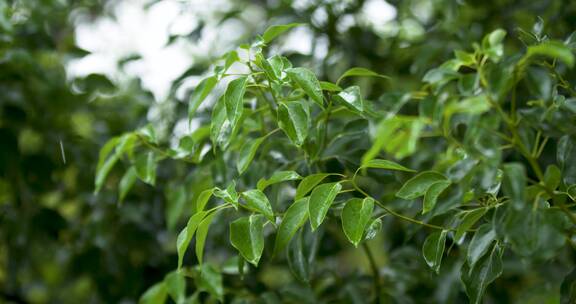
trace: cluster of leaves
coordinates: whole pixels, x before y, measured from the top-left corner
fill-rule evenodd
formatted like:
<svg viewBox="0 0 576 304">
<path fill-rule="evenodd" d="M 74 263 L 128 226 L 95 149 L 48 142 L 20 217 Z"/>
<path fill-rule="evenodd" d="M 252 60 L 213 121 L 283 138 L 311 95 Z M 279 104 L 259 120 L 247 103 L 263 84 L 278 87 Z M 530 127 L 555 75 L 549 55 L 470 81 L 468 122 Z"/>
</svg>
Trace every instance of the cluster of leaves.
<svg viewBox="0 0 576 304">
<path fill-rule="evenodd" d="M 119 198 L 123 199 L 138 179 L 154 186 L 156 168 L 162 160 L 171 159 L 191 164 L 193 173 L 203 175 L 203 181 L 193 184 L 193 210 L 184 209 L 186 189 L 180 188 L 171 200 L 190 218 L 177 237 L 178 268 L 145 293 L 141 301 L 148 303 L 163 303 L 169 295 L 177 303 L 194 302 L 206 296 L 222 301 L 227 294 L 237 299 L 253 299 L 253 295 L 224 290 L 222 273 L 242 277 L 251 271 L 245 262 L 259 267 L 263 257 L 268 260 L 286 257 L 290 270 L 299 281 L 311 284 L 314 262 L 324 226 L 336 221 L 341 227 L 341 233 L 356 247 L 362 244 L 374 271 L 372 298 L 395 297 L 391 291 L 383 289 L 379 271 L 367 241 L 375 237 L 382 228 L 385 216 L 391 221 L 400 220 L 425 231 L 422 246 L 423 261 L 436 273 L 441 273 L 443 258 L 450 254 L 470 303 L 480 303 L 487 287 L 503 274 L 503 259 L 519 258 L 536 262 L 562 258 L 574 243 L 576 184 L 576 141 L 575 136 L 576 100 L 573 96 L 574 90 L 564 76 L 574 64 L 575 35 L 563 41 L 552 40 L 537 31 L 521 33 L 527 45 L 522 53 L 506 56 L 503 44 L 506 32 L 499 29 L 488 34 L 470 50 L 455 50 L 454 58 L 427 72 L 420 90 L 404 94 L 388 94 L 376 102 L 366 99 L 358 85 L 345 85 L 357 77 L 373 77 L 387 81 L 387 77 L 364 68 L 350 68 L 335 82 L 320 81 L 310 69 L 293 66 L 289 59 L 279 54 L 267 54 L 267 48 L 277 36 L 299 24 L 271 26 L 253 43 L 227 53 L 209 75 L 200 82 L 190 97 L 188 118 L 200 126 L 171 148 L 166 148 L 157 141 L 153 128 L 148 127 L 111 139 L 101 150 L 96 179 L 96 191 L 100 189 L 114 164 L 124 158 L 129 166 L 119 184 Z M 229 243 L 239 254 L 217 265 L 203 263 L 210 226 L 218 218 L 229 224 Z M 197 266 L 185 267 L 186 252 L 194 238 Z M 574 300 L 573 284 L 568 278 L 563 287 L 562 299 L 569 302 Z M 204 107 L 207 115 L 197 113 L 209 96 L 218 95 L 218 83 L 226 87 L 213 104 Z M 190 297 L 186 294 L 186 277 L 194 279 L 196 289 Z M 268 293 L 261 298 L 266 302 L 273 301 L 275 293 Z M 229 72 L 233 66 L 242 73 Z"/>
</svg>

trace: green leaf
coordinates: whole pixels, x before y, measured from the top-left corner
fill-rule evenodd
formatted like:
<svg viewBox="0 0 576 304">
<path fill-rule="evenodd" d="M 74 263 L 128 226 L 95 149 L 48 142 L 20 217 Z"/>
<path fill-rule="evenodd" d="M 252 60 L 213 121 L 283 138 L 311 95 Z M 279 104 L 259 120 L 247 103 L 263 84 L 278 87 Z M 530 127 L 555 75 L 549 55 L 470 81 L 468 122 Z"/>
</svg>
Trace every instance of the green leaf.
<svg viewBox="0 0 576 304">
<path fill-rule="evenodd" d="M 134 165 L 138 178 L 144 182 L 150 185 L 154 186 L 156 179 L 156 163 L 155 156 L 154 152 L 146 152 L 148 153 L 141 154 L 137 156 Z"/>
<path fill-rule="evenodd" d="M 287 260 L 289 268 L 292 273 L 300 282 L 307 283 L 310 281 L 311 270 L 310 259 L 305 255 L 307 255 L 305 251 L 310 250 L 304 243 L 304 232 L 300 231 L 296 237 L 292 239 L 289 245 L 287 252 Z"/>
<path fill-rule="evenodd" d="M 401 188 L 396 194 L 397 197 L 407 200 L 411 200 L 421 196 L 425 194 L 429 187 L 433 184 L 440 181 L 446 181 L 446 177 L 439 173 L 432 171 L 427 171 L 419 174 L 408 180 Z"/>
<path fill-rule="evenodd" d="M 518 210 L 523 208 L 525 206 L 526 198 L 525 190 L 527 181 L 526 176 L 525 170 L 522 164 L 518 163 L 509 163 L 504 165 L 503 170 L 503 177 L 502 186 L 504 194 L 508 196 L 510 199 L 513 207 Z"/>
<path fill-rule="evenodd" d="M 179 270 L 182 267 L 183 259 L 186 251 L 200 223 L 204 218 L 207 212 L 204 211 L 200 211 L 192 216 L 189 220 L 186 227 L 180 232 L 177 238 L 178 267 Z"/>
<path fill-rule="evenodd" d="M 313 72 L 305 68 L 299 67 L 295 68 L 287 69 L 286 72 L 290 79 L 296 83 L 310 98 L 322 108 L 323 106 L 323 100 L 322 89 L 318 80 Z"/>
<path fill-rule="evenodd" d="M 468 263 L 464 263 L 461 272 L 461 279 L 463 283 L 471 304 L 478 304 L 482 303 L 482 297 L 487 286 L 502 274 L 502 260 L 503 248 L 496 243 L 488 255 L 487 254 L 471 268 L 469 267 Z"/>
<path fill-rule="evenodd" d="M 288 30 L 294 27 L 296 27 L 304 25 L 303 23 L 290 23 L 292 24 L 279 25 L 275 25 L 271 26 L 267 29 L 266 30 L 262 36 L 262 40 L 266 45 L 278 36 Z"/>
<path fill-rule="evenodd" d="M 229 203 L 234 206 L 235 209 L 238 209 L 239 201 L 238 203 L 239 197 L 239 196 L 235 189 L 236 185 L 234 181 L 232 181 L 228 186 L 227 188 L 223 190 L 215 187 L 213 195 L 217 197 L 222 199 L 226 202 Z"/>
<path fill-rule="evenodd" d="M 243 217 L 236 220 L 230 224 L 230 242 L 246 260 L 255 266 L 257 266 L 264 249 L 264 239 L 263 228 L 265 221 L 263 216 L 254 214 L 247 217 Z"/>
<path fill-rule="evenodd" d="M 361 168 L 373 168 L 378 169 L 391 170 L 409 172 L 415 172 L 415 170 L 410 169 L 403 166 L 397 163 L 388 160 L 378 159 L 372 159 L 361 165 Z"/>
<path fill-rule="evenodd" d="M 327 177 L 334 174 L 326 173 L 316 173 L 318 174 L 313 174 L 306 177 L 301 181 L 296 190 L 295 199 L 296 200 L 298 200 L 302 198 L 306 195 L 323 180 Z"/>
<path fill-rule="evenodd" d="M 383 75 L 377 73 L 365 68 L 359 67 L 353 67 L 345 72 L 337 81 L 336 84 L 338 85 L 344 78 L 349 77 L 355 76 L 372 77 L 377 77 L 385 79 L 390 79 L 390 77 Z"/>
<path fill-rule="evenodd" d="M 561 179 L 562 178 L 560 169 L 555 165 L 553 164 L 547 167 L 544 176 L 544 181 L 547 186 L 551 189 L 554 190 L 560 185 Z"/>
<path fill-rule="evenodd" d="M 119 136 L 111 138 L 107 141 L 101 149 L 100 148 L 98 162 L 96 168 L 96 172 L 100 171 L 101 169 L 104 165 L 108 158 L 108 157 L 116 147 L 118 144 L 120 140 L 120 136 Z"/>
<path fill-rule="evenodd" d="M 162 282 L 157 283 L 152 286 L 146 290 L 139 300 L 139 304 L 164 304 L 168 295 L 166 285 L 163 280 Z"/>
<path fill-rule="evenodd" d="M 246 89 L 247 81 L 247 77 L 241 77 L 231 81 L 228 85 L 224 95 L 226 110 L 227 118 L 233 129 L 237 125 L 242 115 L 244 107 L 243 105 L 243 101 Z"/>
<path fill-rule="evenodd" d="M 454 240 L 458 242 L 466 232 L 469 229 L 487 212 L 488 208 L 477 208 L 477 209 L 466 211 L 460 212 L 464 215 L 459 225 L 455 234 Z"/>
<path fill-rule="evenodd" d="M 382 222 L 380 218 L 376 218 L 376 219 L 371 220 L 366 229 L 366 232 L 364 236 L 364 240 L 368 240 L 373 239 L 382 228 Z"/>
<path fill-rule="evenodd" d="M 168 295 L 173 299 L 175 303 L 180 303 L 184 300 L 185 296 L 186 282 L 183 274 L 177 271 L 174 271 L 169 273 L 165 276 L 164 281 Z"/>
<path fill-rule="evenodd" d="M 198 196 L 195 206 L 195 212 L 198 212 L 203 211 L 206 205 L 213 194 L 215 190 L 215 188 L 208 188 L 210 189 L 203 190 Z"/>
<path fill-rule="evenodd" d="M 400 159 L 413 154 L 416 150 L 421 131 L 425 125 L 425 123 L 422 119 L 415 117 L 406 117 L 395 115 L 394 116 L 384 119 L 379 123 L 375 136 L 375 140 L 372 146 L 362 157 L 362 163 L 365 163 L 377 157 L 381 150 L 391 154 L 396 158 Z"/>
<path fill-rule="evenodd" d="M 356 112 L 363 113 L 364 111 L 364 102 L 362 98 L 359 86 L 351 86 L 342 91 L 335 96 L 335 100 L 341 102 L 345 106 Z"/>
<path fill-rule="evenodd" d="M 244 173 L 248 168 L 254 157 L 258 149 L 261 144 L 266 138 L 265 136 L 259 138 L 251 140 L 246 141 L 242 146 L 239 153 L 239 158 L 237 164 L 237 169 L 240 174 Z"/>
<path fill-rule="evenodd" d="M 118 160 L 119 158 L 117 154 L 114 154 L 109 157 L 106 160 L 100 167 L 96 172 L 95 186 L 95 190 L 94 192 L 95 194 L 99 192 L 103 185 L 109 173 Z"/>
<path fill-rule="evenodd" d="M 484 224 L 476 231 L 468 247 L 467 256 L 467 263 L 473 268 L 476 263 L 481 259 L 488 250 L 493 242 L 496 238 L 496 232 L 492 228 L 491 224 Z"/>
<path fill-rule="evenodd" d="M 195 248 L 195 252 L 199 263 L 201 266 L 203 263 L 203 256 L 206 238 L 209 230 L 210 225 L 214 217 L 218 213 L 218 209 L 205 217 L 200 223 L 197 228 Z"/>
<path fill-rule="evenodd" d="M 280 104 L 278 108 L 278 120 L 279 126 L 293 143 L 297 146 L 301 146 L 308 135 L 309 123 L 309 117 L 308 113 L 304 108 L 302 104 L 298 102 L 290 102 L 285 104 Z"/>
<path fill-rule="evenodd" d="M 188 199 L 186 189 L 183 185 L 178 185 L 171 182 L 165 190 L 166 205 L 165 209 L 165 213 L 166 225 L 169 231 L 173 231 L 178 221 L 185 212 L 185 208 L 187 207 Z"/>
<path fill-rule="evenodd" d="M 257 188 L 262 191 L 264 191 L 268 186 L 282 182 L 287 181 L 297 180 L 302 178 L 297 172 L 293 171 L 276 171 L 278 172 L 274 172 L 272 176 L 268 179 L 263 179 L 265 178 L 260 179 L 257 184 Z"/>
<path fill-rule="evenodd" d="M 188 119 L 191 120 L 194 116 L 197 110 L 201 104 L 211 92 L 217 83 L 217 76 L 211 76 L 202 80 L 196 87 L 192 93 L 190 99 L 188 107 Z"/>
<path fill-rule="evenodd" d="M 447 232 L 445 229 L 440 232 L 435 232 L 429 235 L 424 242 L 422 251 L 425 260 L 428 266 L 432 268 L 437 274 L 439 271 L 444 251 Z"/>
<path fill-rule="evenodd" d="M 432 210 L 435 206 L 438 198 L 443 191 L 449 186 L 452 182 L 444 180 L 446 181 L 439 181 L 432 184 L 430 186 L 426 192 L 424 197 L 422 215 Z"/>
<path fill-rule="evenodd" d="M 222 303 L 224 295 L 224 290 L 222 280 L 222 276 L 220 272 L 211 265 L 207 264 L 202 264 L 204 265 L 199 265 L 199 277 L 197 281 L 198 287 L 201 290 L 207 291 L 211 296 L 217 299 Z"/>
<path fill-rule="evenodd" d="M 248 207 L 254 210 L 263 214 L 269 221 L 273 223 L 275 222 L 274 215 L 271 205 L 268 199 L 262 191 L 255 189 L 252 190 L 249 190 L 242 193 L 242 195 L 246 201 Z"/>
<path fill-rule="evenodd" d="M 310 196 L 309 209 L 310 221 L 312 230 L 316 230 L 322 223 L 327 213 L 335 198 L 340 191 L 342 187 L 339 182 L 333 183 L 323 184 L 314 188 Z"/>
<path fill-rule="evenodd" d="M 119 186 L 119 203 L 123 202 L 126 196 L 135 183 L 137 178 L 136 170 L 132 165 L 126 172 L 120 181 Z"/>
<path fill-rule="evenodd" d="M 210 124 L 210 137 L 212 142 L 215 147 L 217 146 L 224 150 L 228 146 L 230 134 L 232 134 L 232 130 L 230 122 L 227 118 L 224 94 L 216 103 L 213 109 Z"/>
<path fill-rule="evenodd" d="M 568 67 L 573 67 L 575 60 L 574 55 L 569 47 L 558 41 L 547 41 L 537 45 L 529 46 L 526 54 L 521 62 L 525 62 L 537 56 L 544 56 L 553 59 L 559 60 L 565 63 Z"/>
<path fill-rule="evenodd" d="M 275 242 L 274 249 L 274 257 L 285 248 L 299 228 L 302 227 L 308 218 L 309 214 L 308 210 L 309 208 L 309 197 L 305 197 L 297 200 L 287 209 L 282 220 L 281 224 L 279 226 Z"/>
<path fill-rule="evenodd" d="M 320 84 L 321 88 L 323 91 L 336 92 L 342 91 L 342 88 L 339 86 L 330 82 L 324 81 L 320 81 Z"/>
<path fill-rule="evenodd" d="M 370 198 L 366 198 L 362 199 L 358 198 L 354 198 L 347 201 L 345 206 L 342 211 L 341 217 L 343 230 L 349 241 L 356 247 L 362 239 L 365 231 L 371 219 L 374 206 L 374 200 Z"/>
</svg>

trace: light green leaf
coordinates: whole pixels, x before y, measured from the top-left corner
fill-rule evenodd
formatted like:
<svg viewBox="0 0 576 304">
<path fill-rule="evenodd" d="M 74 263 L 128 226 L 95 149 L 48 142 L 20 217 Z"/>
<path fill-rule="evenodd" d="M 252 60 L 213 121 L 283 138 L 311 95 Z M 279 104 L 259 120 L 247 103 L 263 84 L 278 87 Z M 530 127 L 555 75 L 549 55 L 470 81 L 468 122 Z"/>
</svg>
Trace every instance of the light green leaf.
<svg viewBox="0 0 576 304">
<path fill-rule="evenodd" d="M 502 260 L 503 248 L 496 243 L 488 255 L 487 254 L 471 268 L 469 267 L 468 263 L 464 263 L 461 272 L 461 279 L 463 283 L 471 304 L 478 304 L 482 303 L 482 297 L 487 286 L 501 275 L 503 267 L 502 266 Z"/>
<path fill-rule="evenodd" d="M 360 88 L 359 86 L 351 86 L 342 91 L 333 97 L 334 99 L 350 109 L 357 112 L 362 113 L 364 112 L 364 103 L 363 99 L 361 95 Z"/>
<path fill-rule="evenodd" d="M 472 268 L 488 250 L 493 241 L 496 239 L 496 232 L 492 228 L 491 224 L 484 224 L 476 231 L 468 247 L 467 256 L 467 262 L 470 266 Z"/>
<path fill-rule="evenodd" d="M 157 283 L 152 286 L 146 290 L 139 300 L 139 304 L 164 304 L 168 295 L 166 285 L 163 280 L 162 282 Z"/>
<path fill-rule="evenodd" d="M 136 158 L 134 165 L 138 178 L 144 182 L 150 185 L 154 186 L 156 179 L 156 163 L 155 156 L 154 152 L 148 152 L 138 155 Z"/>
<path fill-rule="evenodd" d="M 371 220 L 371 222 L 367 225 L 366 232 L 364 236 L 364 240 L 368 240 L 373 239 L 382 228 L 382 222 L 380 218 L 376 218 L 376 219 Z"/>
<path fill-rule="evenodd" d="M 271 26 L 267 29 L 266 30 L 262 36 L 262 40 L 266 45 L 278 36 L 288 30 L 294 27 L 296 27 L 304 25 L 303 23 L 290 23 L 292 24 L 279 25 L 275 25 Z"/>
<path fill-rule="evenodd" d="M 314 188 L 310 196 L 309 209 L 310 221 L 312 230 L 316 230 L 322 223 L 329 209 L 337 195 L 340 191 L 342 187 L 339 182 L 333 183 L 323 184 Z"/>
<path fill-rule="evenodd" d="M 355 76 L 372 77 L 377 77 L 385 79 L 390 79 L 390 77 L 383 75 L 377 73 L 368 69 L 360 67 L 353 67 L 345 72 L 337 81 L 336 84 L 338 85 L 344 78 L 349 77 Z"/>
<path fill-rule="evenodd" d="M 373 146 L 362 156 L 362 163 L 365 163 L 377 157 L 381 150 L 391 154 L 396 158 L 400 159 L 413 154 L 416 150 L 419 137 L 425 123 L 422 119 L 415 117 L 407 117 L 396 115 L 382 120 L 378 125 Z"/>
<path fill-rule="evenodd" d="M 409 172 L 415 172 L 415 170 L 410 169 L 403 166 L 397 163 L 388 160 L 378 159 L 372 159 L 361 165 L 361 168 L 371 168 L 380 169 L 391 170 Z"/>
<path fill-rule="evenodd" d="M 95 186 L 95 190 L 94 192 L 95 194 L 99 192 L 103 185 L 109 173 L 120 157 L 115 153 L 114 154 L 107 158 L 106 160 L 100 167 L 96 172 Z"/>
<path fill-rule="evenodd" d="M 278 229 L 274 247 L 274 254 L 275 256 L 285 248 L 299 228 L 302 227 L 308 218 L 309 214 L 308 210 L 309 208 L 309 197 L 305 197 L 295 201 L 287 210 Z"/>
<path fill-rule="evenodd" d="M 211 76 L 202 80 L 196 87 L 192 93 L 190 99 L 188 107 L 188 119 L 191 120 L 194 116 L 197 110 L 201 104 L 211 92 L 217 83 L 217 76 Z"/>
<path fill-rule="evenodd" d="M 427 171 L 421 173 L 410 179 L 406 182 L 396 194 L 397 197 L 407 200 L 411 200 L 421 196 L 425 194 L 429 187 L 433 184 L 440 181 L 444 181 L 447 179 L 442 174 L 432 171 Z"/>
<path fill-rule="evenodd" d="M 214 217 L 218 213 L 218 209 L 205 217 L 200 223 L 197 228 L 195 248 L 195 252 L 198 259 L 199 264 L 202 265 L 203 263 L 203 256 L 206 238 L 209 230 L 209 227 Z"/>
<path fill-rule="evenodd" d="M 236 185 L 236 184 L 233 180 L 228 186 L 227 188 L 223 190 L 218 188 L 215 188 L 213 195 L 217 197 L 222 199 L 226 202 L 229 203 L 234 206 L 235 209 L 238 209 L 239 201 L 238 203 L 239 197 L 239 196 L 235 189 Z"/>
<path fill-rule="evenodd" d="M 558 41 L 547 41 L 537 45 L 529 46 L 526 54 L 521 61 L 523 63 L 537 56 L 543 56 L 547 57 L 551 59 L 556 59 L 564 62 L 567 66 L 572 67 L 574 66 L 575 59 L 571 49 L 569 47 Z"/>
<path fill-rule="evenodd" d="M 237 125 L 242 115 L 244 107 L 243 104 L 244 95 L 246 90 L 247 81 L 247 77 L 241 77 L 231 81 L 228 85 L 224 95 L 224 99 L 225 101 L 227 118 L 233 129 Z"/>
<path fill-rule="evenodd" d="M 447 232 L 445 229 L 440 232 L 435 232 L 429 235 L 424 242 L 422 251 L 425 260 L 428 266 L 432 268 L 437 274 L 439 271 L 444 250 Z"/>
<path fill-rule="evenodd" d="M 183 259 L 186 251 L 190 243 L 190 242 L 194 235 L 200 222 L 205 218 L 206 212 L 204 211 L 200 211 L 192 216 L 189 220 L 186 227 L 180 232 L 177 238 L 178 267 L 179 270 L 182 267 Z"/>
<path fill-rule="evenodd" d="M 426 192 L 424 197 L 422 214 L 424 214 L 430 211 L 435 207 L 437 200 L 440 195 L 451 183 L 450 181 L 439 181 L 434 183 L 430 186 Z"/>
<path fill-rule="evenodd" d="M 242 146 L 239 153 L 239 158 L 237 164 L 237 169 L 240 174 L 244 173 L 248 168 L 254 157 L 258 149 L 261 144 L 266 138 L 266 136 L 255 139 L 247 140 Z"/>
<path fill-rule="evenodd" d="M 247 217 L 243 217 L 236 220 L 230 224 L 230 242 L 240 253 L 246 260 L 255 266 L 257 266 L 264 249 L 264 239 L 263 228 L 265 221 L 263 216 L 254 214 Z"/>
<path fill-rule="evenodd" d="M 358 198 L 354 198 L 347 201 L 345 206 L 342 211 L 341 217 L 343 230 L 348 239 L 356 248 L 362 239 L 365 231 L 371 219 L 374 206 L 374 200 L 370 198 L 366 198 L 362 199 Z"/>
<path fill-rule="evenodd" d="M 342 91 L 342 88 L 339 86 L 330 82 L 324 81 L 320 81 L 320 84 L 321 88 L 323 91 L 336 92 Z"/>
<path fill-rule="evenodd" d="M 263 191 L 269 186 L 278 183 L 282 182 L 287 181 L 297 180 L 302 178 L 297 172 L 293 171 L 276 171 L 278 172 L 274 172 L 272 176 L 268 179 L 263 179 L 265 178 L 260 179 L 257 184 L 257 188 L 262 191 Z"/>
<path fill-rule="evenodd" d="M 454 237 L 455 241 L 459 241 L 467 230 L 471 228 L 487 211 L 487 208 L 477 208 L 477 209 L 466 211 L 459 213 L 464 215 L 458 227 Z"/>
<path fill-rule="evenodd" d="M 246 200 L 247 205 L 249 208 L 261 213 L 271 222 L 273 223 L 275 222 L 274 215 L 271 205 L 268 199 L 262 191 L 255 189 L 252 190 L 249 190 L 242 193 L 243 198 Z"/>
<path fill-rule="evenodd" d="M 278 120 L 279 126 L 293 143 L 297 146 L 301 146 L 308 135 L 309 123 L 309 119 L 308 112 L 304 108 L 302 104 L 298 102 L 290 102 L 285 104 L 280 104 L 278 108 Z"/>
<path fill-rule="evenodd" d="M 215 188 L 208 188 L 210 189 L 203 190 L 198 196 L 195 206 L 195 212 L 198 212 L 203 211 L 206 205 L 213 194 L 215 190 Z"/>
<path fill-rule="evenodd" d="M 135 183 L 135 182 L 137 178 L 136 170 L 132 165 L 125 173 L 121 180 L 120 179 L 119 188 L 119 203 L 123 202 L 126 196 Z"/>
<path fill-rule="evenodd" d="M 108 140 L 100 150 L 99 153 L 98 164 L 97 162 L 96 172 L 100 171 L 100 170 L 104 165 L 110 154 L 115 149 L 118 144 L 120 140 L 120 136 L 118 136 L 112 138 Z"/>
<path fill-rule="evenodd" d="M 326 173 L 318 173 L 316 174 L 310 175 L 304 178 L 300 183 L 297 188 L 295 196 L 295 200 L 299 200 L 300 199 L 310 192 L 313 188 L 321 182 L 327 177 L 334 174 Z"/>
<path fill-rule="evenodd" d="M 210 124 L 210 137 L 212 142 L 215 147 L 217 146 L 224 150 L 228 146 L 229 142 L 229 138 L 232 133 L 232 128 L 230 122 L 227 118 L 224 94 L 217 102 L 214 107 L 212 113 Z"/>
<path fill-rule="evenodd" d="M 322 89 L 318 80 L 313 72 L 305 68 L 299 67 L 295 68 L 287 69 L 286 72 L 289 77 L 293 81 L 316 103 L 322 108 L 323 106 L 323 100 Z"/>
</svg>

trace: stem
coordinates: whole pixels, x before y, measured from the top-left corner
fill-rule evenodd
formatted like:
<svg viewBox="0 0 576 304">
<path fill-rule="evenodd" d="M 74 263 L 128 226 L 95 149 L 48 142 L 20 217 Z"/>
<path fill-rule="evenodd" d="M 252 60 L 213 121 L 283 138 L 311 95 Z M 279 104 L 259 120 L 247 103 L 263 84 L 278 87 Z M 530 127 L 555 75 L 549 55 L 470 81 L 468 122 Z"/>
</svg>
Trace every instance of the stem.
<svg viewBox="0 0 576 304">
<path fill-rule="evenodd" d="M 374 288 L 376 295 L 375 299 L 375 303 L 381 303 L 381 292 L 380 277 L 378 267 L 375 260 L 371 250 L 369 246 L 368 246 L 366 242 L 362 242 L 362 247 L 368 259 L 371 269 L 373 276 L 373 280 Z"/>
</svg>

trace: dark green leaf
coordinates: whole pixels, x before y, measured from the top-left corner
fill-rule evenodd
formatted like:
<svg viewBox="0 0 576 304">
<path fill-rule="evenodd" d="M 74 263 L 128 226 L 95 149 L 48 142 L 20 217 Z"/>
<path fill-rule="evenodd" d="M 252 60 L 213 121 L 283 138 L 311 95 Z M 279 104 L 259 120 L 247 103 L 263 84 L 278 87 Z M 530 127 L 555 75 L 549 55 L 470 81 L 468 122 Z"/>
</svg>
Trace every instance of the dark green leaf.
<svg viewBox="0 0 576 304">
<path fill-rule="evenodd" d="M 280 104 L 278 108 L 278 120 L 279 126 L 293 143 L 297 146 L 301 146 L 308 135 L 309 123 L 309 117 L 308 113 L 304 108 L 302 104 L 298 102 L 290 102 L 286 104 Z"/>
<path fill-rule="evenodd" d="M 293 81 L 316 103 L 321 107 L 323 107 L 323 100 L 322 89 L 318 80 L 313 72 L 305 68 L 298 67 L 300 68 L 295 68 L 287 69 L 286 72 L 292 81 Z"/>
<path fill-rule="evenodd" d="M 237 125 L 242 115 L 244 107 L 243 104 L 244 95 L 246 90 L 247 81 L 247 77 L 241 77 L 231 81 L 228 85 L 224 96 L 227 118 L 233 129 Z"/>
<path fill-rule="evenodd" d="M 361 165 L 361 168 L 372 168 L 390 170 L 409 172 L 415 172 L 415 170 L 410 169 L 403 166 L 394 162 L 388 160 L 376 159 L 372 159 Z"/>
<path fill-rule="evenodd" d="M 198 108 L 201 104 L 211 92 L 217 83 L 217 76 L 211 76 L 202 80 L 196 87 L 192 93 L 190 99 L 188 107 L 188 119 L 191 120 L 194 116 Z"/>
<path fill-rule="evenodd" d="M 469 267 L 468 263 L 464 263 L 461 272 L 461 279 L 464 284 L 465 289 L 471 304 L 478 304 L 482 303 L 482 297 L 487 286 L 502 274 L 502 259 L 503 249 L 500 245 L 495 244 L 488 254 L 487 254 L 476 263 L 473 268 Z"/>
<path fill-rule="evenodd" d="M 244 173 L 248 168 L 254 157 L 258 149 L 261 144 L 266 138 L 266 136 L 264 136 L 253 140 L 249 140 L 244 143 L 240 150 L 239 154 L 239 158 L 237 164 L 237 169 L 240 174 Z"/>
<path fill-rule="evenodd" d="M 257 184 L 257 188 L 262 191 L 263 191 L 269 186 L 278 183 L 282 182 L 287 181 L 297 180 L 302 178 L 297 172 L 293 171 L 276 171 L 278 172 L 274 172 L 272 176 L 268 179 L 263 179 L 265 178 L 260 179 Z"/>
<path fill-rule="evenodd" d="M 209 230 L 210 225 L 214 217 L 219 211 L 214 211 L 205 217 L 200 223 L 197 228 L 195 248 L 195 252 L 199 263 L 201 266 L 203 263 L 203 256 L 206 238 Z"/>
<path fill-rule="evenodd" d="M 274 217 L 274 213 L 272 209 L 271 205 L 268 199 L 264 193 L 260 190 L 252 189 L 254 190 L 249 190 L 242 193 L 242 195 L 246 201 L 247 205 L 249 208 L 261 213 L 271 222 L 273 223 L 275 222 Z"/>
<path fill-rule="evenodd" d="M 359 67 L 355 67 L 348 70 L 337 80 L 336 84 L 340 84 L 341 80 L 347 77 L 357 76 L 370 77 L 377 77 L 385 79 L 390 79 L 390 77 L 383 75 L 377 73 L 365 68 Z"/>
<path fill-rule="evenodd" d="M 204 218 L 207 212 L 204 211 L 200 211 L 193 215 L 189 220 L 186 227 L 179 233 L 177 240 L 178 265 L 178 269 L 182 268 L 183 259 L 186 251 L 200 223 Z"/>
<path fill-rule="evenodd" d="M 463 217 L 456 231 L 454 239 L 457 241 L 459 241 L 467 230 L 471 228 L 487 211 L 487 208 L 478 208 L 476 209 L 462 212 Z"/>
<path fill-rule="evenodd" d="M 274 255 L 276 255 L 283 250 L 290 241 L 298 229 L 303 226 L 308 218 L 309 214 L 308 210 L 309 204 L 309 197 L 305 197 L 296 201 L 289 207 L 285 213 L 281 223 L 278 229 L 274 247 Z"/>
<path fill-rule="evenodd" d="M 211 296 L 217 299 L 222 303 L 224 295 L 224 290 L 222 282 L 222 276 L 220 272 L 211 265 L 207 264 L 199 265 L 199 272 L 198 288 L 201 290 L 207 291 Z"/>
<path fill-rule="evenodd" d="M 525 192 L 526 184 L 526 175 L 525 170 L 522 164 L 518 163 L 509 163 L 504 165 L 503 172 L 503 178 L 502 185 L 505 196 L 506 194 L 510 199 L 512 204 L 516 209 L 520 209 L 525 206 L 526 198 Z"/>
<path fill-rule="evenodd" d="M 337 85 L 330 82 L 322 81 L 320 81 L 320 85 L 323 91 L 336 92 L 342 91 L 342 88 Z"/>
<path fill-rule="evenodd" d="M 536 56 L 544 56 L 553 59 L 559 60 L 565 63 L 568 67 L 573 67 L 575 59 L 571 49 L 567 46 L 560 42 L 556 41 L 547 41 L 540 44 L 531 46 L 528 47 L 527 52 L 522 61 L 527 61 L 531 59 Z"/>
<path fill-rule="evenodd" d="M 424 242 L 422 251 L 425 260 L 428 266 L 432 268 L 437 274 L 439 271 L 444 251 L 447 232 L 446 230 L 441 230 L 443 231 L 433 233 L 428 236 Z"/>
<path fill-rule="evenodd" d="M 310 175 L 304 178 L 300 183 L 297 188 L 295 196 L 295 200 L 299 200 L 300 199 L 306 195 L 324 179 L 333 174 L 325 173 L 320 173 L 316 174 Z"/>
<path fill-rule="evenodd" d="M 446 180 L 440 181 L 431 184 L 425 194 L 423 204 L 423 208 L 422 213 L 424 214 L 432 210 L 435 206 L 438 198 L 443 191 L 450 186 L 451 182 Z"/>
<path fill-rule="evenodd" d="M 470 266 L 472 268 L 488 250 L 493 242 L 496 238 L 496 234 L 491 225 L 489 224 L 484 224 L 476 231 L 469 245 L 467 253 L 467 262 Z"/>
<path fill-rule="evenodd" d="M 184 276 L 180 272 L 174 271 L 166 275 L 164 279 L 165 283 L 167 292 L 174 301 L 176 303 L 180 303 L 184 300 L 185 296 L 186 282 Z"/>
<path fill-rule="evenodd" d="M 257 266 L 264 248 L 264 239 L 263 228 L 265 221 L 263 216 L 254 214 L 247 217 L 243 217 L 236 220 L 230 224 L 230 242 L 240 253 L 246 260 L 255 266 Z"/>
<path fill-rule="evenodd" d="M 439 173 L 432 171 L 427 171 L 421 173 L 410 179 L 406 182 L 396 194 L 397 197 L 407 200 L 411 200 L 421 196 L 425 194 L 429 187 L 433 184 L 440 181 L 446 181 L 446 177 Z"/>
</svg>

